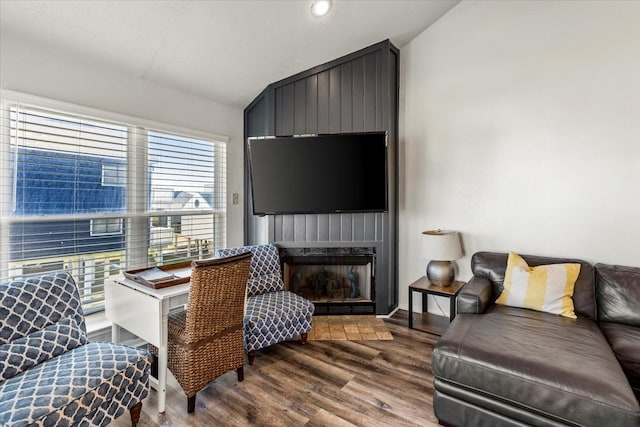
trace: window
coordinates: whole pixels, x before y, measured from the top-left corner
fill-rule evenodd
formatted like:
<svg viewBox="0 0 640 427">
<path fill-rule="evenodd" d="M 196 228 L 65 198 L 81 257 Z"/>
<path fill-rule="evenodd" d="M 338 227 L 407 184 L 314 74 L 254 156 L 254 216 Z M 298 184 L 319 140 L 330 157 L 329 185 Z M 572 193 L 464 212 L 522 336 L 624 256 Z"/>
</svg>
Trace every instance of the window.
<svg viewBox="0 0 640 427">
<path fill-rule="evenodd" d="M 113 219 L 94 219 L 90 220 L 90 232 L 91 236 L 112 235 L 118 235 L 123 233 L 123 222 L 122 218 L 117 218 Z"/>
<path fill-rule="evenodd" d="M 126 165 L 114 165 L 102 164 L 102 186 L 115 186 L 124 187 L 126 184 Z"/>
<path fill-rule="evenodd" d="M 85 313 L 101 310 L 104 304 L 104 280 L 125 270 L 206 256 L 226 243 L 226 144 L 212 139 L 187 137 L 161 130 L 163 125 L 144 123 L 136 124 L 136 120 L 112 120 L 113 114 L 93 110 L 85 116 L 37 106 L 37 102 L 25 104 L 3 100 L 1 113 L 0 180 L 2 207 L 0 218 L 0 280 L 5 280 L 30 274 L 66 269 L 70 271 L 78 283 Z"/>
<path fill-rule="evenodd" d="M 183 137 L 150 130 L 148 134 L 148 161 L 147 166 L 152 196 L 148 210 L 154 215 L 149 219 L 153 245 L 149 255 L 156 264 L 202 256 L 215 248 L 224 246 L 225 239 L 226 217 L 223 213 L 226 209 L 226 155 L 224 146 L 216 145 L 204 140 Z M 166 242 L 171 238 L 173 243 L 167 246 Z"/>
</svg>

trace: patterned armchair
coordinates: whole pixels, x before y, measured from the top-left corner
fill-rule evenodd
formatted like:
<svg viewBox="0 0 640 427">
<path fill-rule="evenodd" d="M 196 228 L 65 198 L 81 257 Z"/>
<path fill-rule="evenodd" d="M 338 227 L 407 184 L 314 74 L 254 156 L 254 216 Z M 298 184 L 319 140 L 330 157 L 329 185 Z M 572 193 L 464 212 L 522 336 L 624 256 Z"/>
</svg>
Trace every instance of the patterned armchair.
<svg viewBox="0 0 640 427">
<path fill-rule="evenodd" d="M 252 258 L 247 289 L 247 306 L 244 321 L 244 347 L 247 352 L 249 364 L 254 363 L 255 351 L 283 341 L 299 337 L 302 343 L 306 344 L 307 334 L 311 329 L 312 316 L 314 311 L 314 305 L 306 299 L 294 293 L 284 290 L 284 285 L 282 280 L 280 260 L 278 250 L 273 244 L 248 246 L 226 249 L 221 249 L 217 251 L 218 256 L 225 257 L 242 253 L 251 252 Z"/>
<path fill-rule="evenodd" d="M 42 425 L 46 426 L 77 425 L 105 425 L 129 409 L 133 426 L 138 422 L 143 399 L 148 393 L 150 356 L 146 351 L 109 343 L 89 342 L 86 337 L 85 323 L 76 284 L 69 273 L 59 272 L 0 285 L 0 426 Z"/>
</svg>

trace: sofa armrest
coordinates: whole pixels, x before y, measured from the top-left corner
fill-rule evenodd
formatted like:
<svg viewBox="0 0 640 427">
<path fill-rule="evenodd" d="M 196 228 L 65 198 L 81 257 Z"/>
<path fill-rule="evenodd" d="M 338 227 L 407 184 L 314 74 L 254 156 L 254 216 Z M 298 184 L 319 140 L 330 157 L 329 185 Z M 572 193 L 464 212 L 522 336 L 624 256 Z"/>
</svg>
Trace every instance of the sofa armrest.
<svg viewBox="0 0 640 427">
<path fill-rule="evenodd" d="M 481 314 L 485 312 L 489 305 L 493 303 L 493 287 L 491 283 L 488 279 L 476 276 L 474 276 L 471 280 L 464 285 L 457 297 L 457 314 Z"/>
</svg>

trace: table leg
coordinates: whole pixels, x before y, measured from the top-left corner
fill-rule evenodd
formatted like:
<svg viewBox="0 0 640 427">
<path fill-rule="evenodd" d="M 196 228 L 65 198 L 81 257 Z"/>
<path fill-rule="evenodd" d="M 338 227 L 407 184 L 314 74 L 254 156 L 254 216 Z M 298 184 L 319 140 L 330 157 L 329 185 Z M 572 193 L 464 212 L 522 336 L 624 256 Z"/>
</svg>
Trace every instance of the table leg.
<svg viewBox="0 0 640 427">
<path fill-rule="evenodd" d="M 167 371 L 168 353 L 168 314 L 169 308 L 165 301 L 163 300 L 161 325 L 160 344 L 158 351 L 158 412 L 163 413 L 165 412 L 166 400 Z"/>
<path fill-rule="evenodd" d="M 449 296 L 450 306 L 450 322 L 452 322 L 456 315 L 456 298 L 455 296 L 451 296 L 450 298 Z"/>
<path fill-rule="evenodd" d="M 410 287 L 409 289 L 408 308 L 408 325 L 409 329 L 413 329 L 413 291 Z"/>
<path fill-rule="evenodd" d="M 114 322 L 112 322 L 112 331 L 111 342 L 116 343 L 120 343 L 120 327 Z"/>
<path fill-rule="evenodd" d="M 422 292 L 421 290 L 422 306 L 422 313 L 427 313 L 429 312 L 428 308 L 429 294 L 428 292 Z"/>
</svg>

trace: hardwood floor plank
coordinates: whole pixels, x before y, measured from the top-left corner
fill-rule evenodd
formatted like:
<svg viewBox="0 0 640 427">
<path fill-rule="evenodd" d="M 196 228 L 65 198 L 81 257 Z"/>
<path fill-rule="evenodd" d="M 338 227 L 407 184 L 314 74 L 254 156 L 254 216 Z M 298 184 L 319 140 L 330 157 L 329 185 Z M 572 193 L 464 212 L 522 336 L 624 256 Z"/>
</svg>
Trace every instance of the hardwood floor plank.
<svg viewBox="0 0 640 427">
<path fill-rule="evenodd" d="M 334 414 L 330 413 L 323 409 L 320 409 L 314 416 L 306 425 L 308 427 L 324 427 L 329 425 L 337 427 L 356 427 L 356 425 L 345 420 L 339 417 Z"/>
<path fill-rule="evenodd" d="M 195 414 L 186 414 L 186 397 L 172 375 L 169 375 L 166 413 L 157 414 L 157 394 L 153 389 L 143 403 L 142 415 L 138 426 L 189 427 L 212 426 L 280 426 L 393 427 L 438 426 L 432 410 L 433 378 L 431 371 L 431 350 L 439 337 L 407 328 L 407 312 L 400 311 L 391 318 L 383 321 L 393 336 L 393 341 L 310 341 L 306 346 L 294 341 L 278 344 L 257 352 L 254 365 L 245 364 L 245 380 L 239 384 L 235 372 L 230 372 L 218 378 L 197 395 Z M 127 413 L 111 425 L 124 427 L 131 424 Z"/>
<path fill-rule="evenodd" d="M 308 376 L 320 378 L 322 382 L 332 386 L 341 387 L 354 377 L 354 373 L 337 367 L 329 357 L 321 359 L 309 351 L 320 351 L 324 353 L 325 349 L 317 350 L 315 344 L 308 344 L 309 348 L 305 348 L 304 354 L 297 346 L 286 344 L 280 347 L 278 353 L 272 357 L 277 358 L 280 363 L 268 365 L 264 369 L 268 370 L 273 369 L 286 369 L 288 372 L 292 370 L 291 375 L 300 376 L 300 381 L 304 383 Z"/>
<path fill-rule="evenodd" d="M 406 389 L 401 387 L 388 388 L 386 385 L 380 386 L 380 378 L 376 376 L 370 379 L 358 378 L 351 381 L 344 387 L 344 391 L 368 403 L 373 406 L 378 406 L 386 411 L 399 416 L 407 420 L 411 420 L 419 425 L 427 425 L 437 421 L 430 417 L 432 410 L 431 401 L 426 399 L 427 394 L 420 396 L 413 393 L 408 393 Z M 398 393 L 398 390 L 403 390 L 403 393 Z"/>
</svg>

